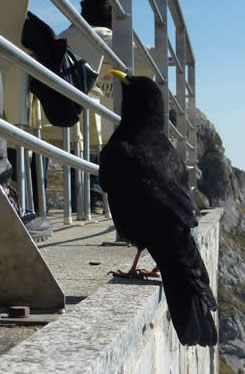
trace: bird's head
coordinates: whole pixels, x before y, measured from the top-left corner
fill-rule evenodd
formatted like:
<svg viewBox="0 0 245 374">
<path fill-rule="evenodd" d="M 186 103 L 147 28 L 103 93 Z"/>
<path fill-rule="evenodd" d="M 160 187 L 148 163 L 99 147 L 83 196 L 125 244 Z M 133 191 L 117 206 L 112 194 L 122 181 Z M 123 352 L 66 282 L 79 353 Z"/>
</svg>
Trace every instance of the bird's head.
<svg viewBox="0 0 245 374">
<path fill-rule="evenodd" d="M 147 77 L 141 76 L 129 76 L 122 72 L 118 70 L 110 70 L 110 73 L 121 81 L 122 85 L 122 117 L 124 116 L 137 118 L 141 117 L 142 118 L 155 115 L 159 116 L 163 116 L 163 110 L 164 106 L 163 101 L 162 94 L 156 83 L 151 79 Z"/>
</svg>

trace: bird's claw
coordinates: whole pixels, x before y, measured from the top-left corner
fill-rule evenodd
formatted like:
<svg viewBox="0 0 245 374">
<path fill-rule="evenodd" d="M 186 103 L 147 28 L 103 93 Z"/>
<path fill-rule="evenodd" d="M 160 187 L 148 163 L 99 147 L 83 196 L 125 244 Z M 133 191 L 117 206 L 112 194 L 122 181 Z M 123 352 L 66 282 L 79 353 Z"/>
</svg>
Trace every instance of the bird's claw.
<svg viewBox="0 0 245 374">
<path fill-rule="evenodd" d="M 136 269 L 136 271 L 122 272 L 122 271 L 118 269 L 117 271 L 111 271 L 107 273 L 107 275 L 112 274 L 114 278 L 115 277 L 118 277 L 132 279 L 130 278 L 143 279 L 149 279 L 147 278 L 152 277 L 156 278 L 160 277 L 160 272 L 153 269 L 152 271 L 149 271 L 145 269 Z"/>
<path fill-rule="evenodd" d="M 118 277 L 130 279 L 135 278 L 140 279 L 144 279 L 144 275 L 140 273 L 139 274 L 137 270 L 135 271 L 123 272 L 119 269 L 116 271 L 111 271 L 107 273 L 107 275 L 112 274 L 114 278 L 115 277 Z"/>
</svg>

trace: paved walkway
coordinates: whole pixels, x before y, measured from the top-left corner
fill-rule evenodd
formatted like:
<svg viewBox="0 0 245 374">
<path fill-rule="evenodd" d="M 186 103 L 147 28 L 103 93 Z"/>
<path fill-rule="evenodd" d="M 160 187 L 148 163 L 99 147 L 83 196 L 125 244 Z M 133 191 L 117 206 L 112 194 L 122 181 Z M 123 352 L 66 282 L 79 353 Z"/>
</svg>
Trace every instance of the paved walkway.
<svg viewBox="0 0 245 374">
<path fill-rule="evenodd" d="M 111 279 L 111 275 L 106 274 L 110 271 L 120 269 L 128 271 L 137 248 L 124 246 L 101 246 L 104 241 L 114 242 L 116 235 L 112 220 L 106 219 L 101 215 L 93 215 L 91 222 L 77 221 L 75 214 L 72 225 L 64 225 L 63 220 L 63 211 L 51 211 L 48 216 L 53 225 L 54 234 L 49 240 L 39 243 L 38 246 L 50 269 L 63 290 L 66 297 L 66 313 L 69 313 L 74 307 L 78 303 L 88 296 L 92 294 Z M 0 322 L 0 354 L 8 351 L 9 349 L 28 337 L 43 326 L 38 325 L 26 326 L 21 326 L 18 324 L 11 324 L 7 325 Z"/>
<path fill-rule="evenodd" d="M 115 242 L 116 234 L 112 220 L 104 218 L 102 215 L 93 215 L 91 222 L 77 221 L 76 218 L 71 225 L 63 225 L 63 211 L 56 211 L 50 213 L 49 217 L 53 224 L 54 234 L 49 240 L 39 245 L 39 249 L 47 262 L 56 279 L 60 285 L 69 301 L 69 298 L 73 298 L 75 303 L 76 298 L 82 298 L 94 292 L 112 278 L 107 272 L 121 268 L 125 269 L 129 268 L 136 252 L 136 247 L 118 246 L 102 246 L 102 242 Z"/>
</svg>

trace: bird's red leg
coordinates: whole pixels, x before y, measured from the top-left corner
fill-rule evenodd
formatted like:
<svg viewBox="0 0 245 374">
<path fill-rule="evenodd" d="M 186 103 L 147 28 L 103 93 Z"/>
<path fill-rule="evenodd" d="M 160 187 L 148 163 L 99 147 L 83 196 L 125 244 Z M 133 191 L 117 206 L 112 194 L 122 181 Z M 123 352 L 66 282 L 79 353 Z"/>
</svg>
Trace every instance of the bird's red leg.
<svg viewBox="0 0 245 374">
<path fill-rule="evenodd" d="M 143 249 L 138 249 L 132 265 L 129 271 L 127 272 L 123 272 L 120 270 L 119 269 L 116 273 L 112 271 L 107 274 L 113 274 L 111 275 L 120 277 L 129 278 L 140 278 L 140 279 L 149 277 L 153 277 L 157 278 L 160 276 L 160 272 L 158 266 L 156 266 L 150 271 L 149 271 L 145 269 L 137 269 L 137 266 Z"/>
<path fill-rule="evenodd" d="M 137 265 L 139 261 L 142 251 L 140 248 L 140 250 L 138 249 L 136 254 L 132 265 L 131 268 L 128 273 L 133 274 L 137 273 L 136 269 L 137 267 Z"/>
<path fill-rule="evenodd" d="M 127 272 L 123 272 L 120 270 L 115 271 L 117 272 L 111 271 L 107 274 L 111 274 L 114 276 L 129 278 L 142 278 L 142 275 L 138 274 L 138 271 L 136 270 L 138 262 L 142 252 L 142 249 L 137 249 L 137 253 L 136 254 L 132 265 L 129 271 Z"/>
</svg>

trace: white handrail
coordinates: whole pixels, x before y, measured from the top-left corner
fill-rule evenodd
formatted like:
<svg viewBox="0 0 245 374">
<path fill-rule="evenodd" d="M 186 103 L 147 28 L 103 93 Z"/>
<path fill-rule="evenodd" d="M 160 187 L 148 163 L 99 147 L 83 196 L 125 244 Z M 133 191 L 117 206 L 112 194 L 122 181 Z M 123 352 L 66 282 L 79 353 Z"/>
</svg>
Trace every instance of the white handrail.
<svg viewBox="0 0 245 374">
<path fill-rule="evenodd" d="M 28 149 L 48 157 L 51 157 L 59 161 L 64 165 L 69 166 L 97 175 L 99 167 L 95 164 L 84 160 L 65 151 L 40 139 L 13 125 L 2 119 L 0 119 L 0 134 L 5 138 L 12 141 L 13 143 L 22 145 Z"/>
<path fill-rule="evenodd" d="M 78 104 L 86 106 L 87 108 L 116 123 L 120 123 L 120 116 L 111 111 L 107 108 L 99 104 L 94 101 L 88 96 L 63 79 L 58 76 L 21 50 L 2 36 L 0 36 L 0 53 L 6 58 L 13 62 L 32 76 L 41 81 L 58 92 L 70 99 Z"/>
</svg>

